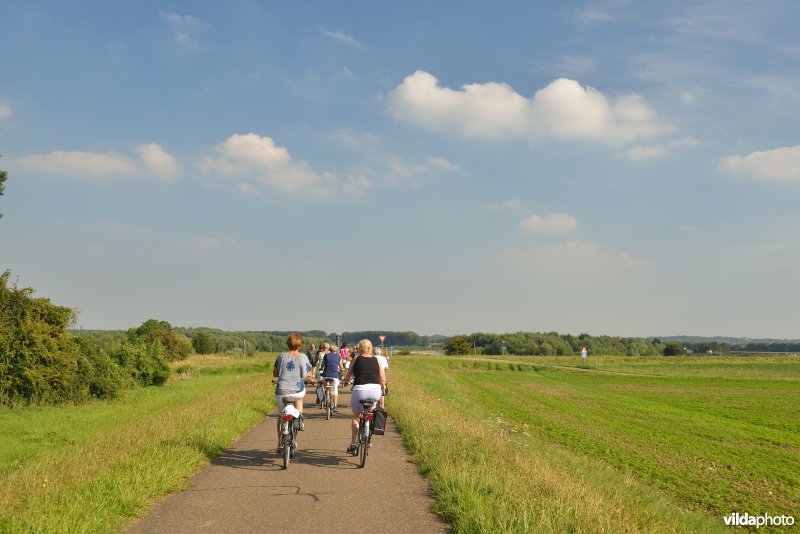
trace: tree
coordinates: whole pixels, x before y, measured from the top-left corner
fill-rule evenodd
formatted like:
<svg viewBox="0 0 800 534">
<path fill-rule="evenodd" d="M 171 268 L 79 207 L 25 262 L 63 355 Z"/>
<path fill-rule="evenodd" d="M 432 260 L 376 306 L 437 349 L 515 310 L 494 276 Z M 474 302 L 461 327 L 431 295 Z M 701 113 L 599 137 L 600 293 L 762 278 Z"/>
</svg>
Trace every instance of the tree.
<svg viewBox="0 0 800 534">
<path fill-rule="evenodd" d="M 78 362 L 79 356 L 71 336 L 65 329 L 75 321 L 76 312 L 70 308 L 53 305 L 49 299 L 33 297 L 33 288 L 20 289 L 14 284 L 9 285 L 10 271 L 6 270 L 0 277 L 0 404 L 12 404 L 19 402 L 54 403 L 76 398 L 80 376 Z"/>
<path fill-rule="evenodd" d="M 682 349 L 680 344 L 676 343 L 668 343 L 665 347 L 663 351 L 663 356 L 674 356 L 682 354 Z"/>
<path fill-rule="evenodd" d="M 216 352 L 216 344 L 210 335 L 207 332 L 201 331 L 196 333 L 192 340 L 192 344 L 197 354 L 212 354 Z"/>
<path fill-rule="evenodd" d="M 473 349 L 468 337 L 464 336 L 455 336 L 448 339 L 445 351 L 447 355 L 458 355 L 469 354 Z"/>
<path fill-rule="evenodd" d="M 166 360 L 171 361 L 184 359 L 193 353 L 194 349 L 190 340 L 185 336 L 174 331 L 169 322 L 150 319 L 137 328 L 132 328 L 127 331 L 127 337 L 130 342 L 142 342 L 147 345 L 151 345 L 157 343 L 161 344 L 165 352 L 164 356 Z"/>
</svg>

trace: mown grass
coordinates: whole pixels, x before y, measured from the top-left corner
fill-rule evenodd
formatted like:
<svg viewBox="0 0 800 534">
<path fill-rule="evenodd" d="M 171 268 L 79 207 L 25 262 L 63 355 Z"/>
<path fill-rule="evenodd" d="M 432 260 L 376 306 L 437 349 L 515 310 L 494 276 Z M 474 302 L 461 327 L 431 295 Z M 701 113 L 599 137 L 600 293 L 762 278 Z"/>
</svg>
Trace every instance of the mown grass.
<svg viewBox="0 0 800 534">
<path fill-rule="evenodd" d="M 611 373 L 596 359 L 597 369 L 564 369 L 564 360 L 481 361 L 427 357 L 393 358 L 390 411 L 397 419 L 410 450 L 432 482 L 440 512 L 453 522 L 456 532 L 710 532 L 723 529 L 722 516 L 735 512 L 800 515 L 800 360 L 736 360 L 737 365 L 749 366 L 749 372 L 727 373 L 721 360 L 637 362 L 627 366 L 622 358 L 608 361 Z M 768 379 L 778 366 L 786 366 L 776 379 Z"/>
<path fill-rule="evenodd" d="M 131 523 L 154 499 L 183 487 L 187 478 L 268 413 L 273 406 L 269 370 L 273 358 L 268 356 L 254 359 L 214 358 L 196 357 L 175 367 L 187 366 L 165 387 L 134 390 L 120 400 L 83 405 L 0 410 L 0 532 L 114 532 Z"/>
</svg>

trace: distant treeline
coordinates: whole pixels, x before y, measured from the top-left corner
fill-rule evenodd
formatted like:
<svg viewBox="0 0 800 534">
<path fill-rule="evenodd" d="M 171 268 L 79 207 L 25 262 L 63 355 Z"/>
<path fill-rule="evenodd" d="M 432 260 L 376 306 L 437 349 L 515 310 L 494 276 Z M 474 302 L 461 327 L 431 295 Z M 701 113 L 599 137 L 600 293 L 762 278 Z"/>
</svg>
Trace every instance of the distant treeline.
<svg viewBox="0 0 800 534">
<path fill-rule="evenodd" d="M 685 353 L 716 354 L 730 354 L 736 352 L 800 352 L 800 342 L 756 342 L 739 345 L 718 342 L 700 341 L 687 341 L 679 342 L 654 338 L 639 338 L 625 337 L 560 334 L 555 332 L 518 332 L 501 334 L 476 333 L 450 337 L 447 342 L 446 351 L 451 354 L 462 354 L 477 353 L 491 355 L 499 355 L 503 353 L 502 342 L 506 343 L 505 353 L 515 355 L 549 355 L 562 356 L 579 355 L 582 347 L 586 347 L 589 354 L 604 355 L 648 356 L 655 355 L 672 355 Z"/>
<path fill-rule="evenodd" d="M 586 347 L 589 354 L 642 356 L 659 355 L 663 354 L 665 346 L 659 339 L 629 338 L 606 336 L 591 336 L 587 334 L 573 335 L 554 332 L 518 332 L 501 334 L 479 333 L 452 337 L 448 339 L 446 351 L 451 354 L 467 354 L 475 352 L 490 355 L 499 355 L 503 353 L 503 341 L 505 341 L 505 353 L 515 355 L 545 355 L 566 356 L 580 354 L 582 347 Z"/>
<path fill-rule="evenodd" d="M 248 352 L 259 351 L 278 352 L 286 350 L 286 338 L 291 331 L 228 331 L 204 327 L 176 327 L 175 331 L 191 339 L 195 350 L 198 354 L 207 354 L 229 352 Z M 358 331 L 338 333 L 329 333 L 321 330 L 299 331 L 304 339 L 303 350 L 307 350 L 313 344 L 318 346 L 325 341 L 334 344 L 345 342 L 351 346 L 363 339 L 369 339 L 375 347 L 381 344 L 379 336 L 386 335 L 384 346 L 426 347 L 438 340 L 443 340 L 443 336 L 421 336 L 413 332 L 375 331 Z"/>
</svg>

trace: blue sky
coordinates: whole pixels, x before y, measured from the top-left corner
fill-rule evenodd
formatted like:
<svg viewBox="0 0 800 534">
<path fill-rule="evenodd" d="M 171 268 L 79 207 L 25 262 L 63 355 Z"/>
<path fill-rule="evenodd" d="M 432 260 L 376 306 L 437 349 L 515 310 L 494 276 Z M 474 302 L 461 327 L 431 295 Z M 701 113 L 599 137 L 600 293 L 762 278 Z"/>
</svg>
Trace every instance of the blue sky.
<svg viewBox="0 0 800 534">
<path fill-rule="evenodd" d="M 0 165 L 11 174 L 0 207 L 0 266 L 55 303 L 77 308 L 83 328 L 128 328 L 153 317 L 179 325 L 234 329 L 413 330 L 422 334 L 530 330 L 634 336 L 682 334 L 798 338 L 800 273 L 800 43 L 796 30 L 800 4 L 792 1 L 708 1 L 642 2 L 608 0 L 583 2 L 38 2 L 0 1 Z"/>
</svg>

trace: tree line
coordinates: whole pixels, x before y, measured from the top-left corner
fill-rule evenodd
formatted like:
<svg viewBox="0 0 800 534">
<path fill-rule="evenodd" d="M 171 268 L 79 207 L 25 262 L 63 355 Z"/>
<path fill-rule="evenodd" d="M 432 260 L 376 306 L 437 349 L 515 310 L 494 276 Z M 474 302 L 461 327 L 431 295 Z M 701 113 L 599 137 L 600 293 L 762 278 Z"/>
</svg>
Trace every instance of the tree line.
<svg viewBox="0 0 800 534">
<path fill-rule="evenodd" d="M 445 350 L 447 354 L 474 354 L 499 355 L 504 353 L 514 355 L 535 355 L 564 356 L 579 355 L 582 348 L 586 347 L 589 354 L 600 355 L 651 356 L 662 355 L 668 356 L 684 354 L 729 354 L 739 352 L 800 352 L 800 342 L 760 342 L 737 345 L 726 343 L 702 341 L 664 342 L 658 338 L 643 338 L 625 337 L 560 334 L 556 332 L 517 332 L 504 334 L 478 333 L 453 336 L 447 339 Z"/>
</svg>

